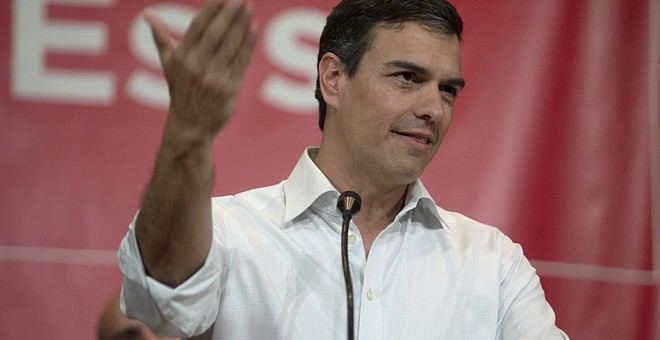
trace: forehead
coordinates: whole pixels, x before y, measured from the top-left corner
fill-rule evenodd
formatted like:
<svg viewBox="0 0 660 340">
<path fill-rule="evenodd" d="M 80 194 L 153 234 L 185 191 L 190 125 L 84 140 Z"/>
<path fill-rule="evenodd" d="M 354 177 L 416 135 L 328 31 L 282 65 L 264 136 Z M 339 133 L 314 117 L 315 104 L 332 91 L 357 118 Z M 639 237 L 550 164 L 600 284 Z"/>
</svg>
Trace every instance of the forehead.
<svg viewBox="0 0 660 340">
<path fill-rule="evenodd" d="M 385 63 L 395 60 L 401 60 L 410 61 L 429 68 L 438 68 L 450 73 L 460 73 L 460 43 L 456 35 L 448 35 L 433 31 L 426 26 L 415 23 L 407 23 L 395 26 L 377 25 L 374 29 L 374 38 L 369 48 L 365 53 L 364 60 L 373 64 Z"/>
</svg>

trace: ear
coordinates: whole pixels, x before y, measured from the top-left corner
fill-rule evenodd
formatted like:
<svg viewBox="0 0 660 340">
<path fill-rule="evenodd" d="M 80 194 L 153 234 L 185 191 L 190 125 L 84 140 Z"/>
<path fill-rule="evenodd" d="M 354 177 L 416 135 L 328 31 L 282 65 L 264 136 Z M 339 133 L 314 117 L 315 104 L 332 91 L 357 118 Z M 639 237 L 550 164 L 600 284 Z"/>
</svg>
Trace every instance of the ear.
<svg viewBox="0 0 660 340">
<path fill-rule="evenodd" d="M 328 51 L 321 59 L 318 66 L 320 89 L 324 100 L 328 107 L 332 107 L 336 110 L 338 108 L 339 100 L 339 81 L 343 73 L 343 66 L 338 56 Z"/>
</svg>

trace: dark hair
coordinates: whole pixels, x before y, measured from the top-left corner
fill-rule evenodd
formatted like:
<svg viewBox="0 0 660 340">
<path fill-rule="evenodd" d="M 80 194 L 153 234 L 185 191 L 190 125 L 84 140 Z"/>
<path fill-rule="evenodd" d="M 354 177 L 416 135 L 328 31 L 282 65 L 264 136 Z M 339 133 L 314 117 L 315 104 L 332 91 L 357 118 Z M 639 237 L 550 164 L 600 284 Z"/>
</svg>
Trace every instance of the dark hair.
<svg viewBox="0 0 660 340">
<path fill-rule="evenodd" d="M 447 36 L 454 35 L 461 41 L 461 35 L 463 28 L 462 20 L 453 5 L 445 0 L 342 0 L 333 10 L 327 18 L 325 27 L 320 38 L 317 68 L 322 58 L 326 53 L 331 52 L 338 56 L 346 70 L 349 77 L 354 75 L 364 54 L 370 46 L 374 39 L 374 28 L 378 23 L 396 27 L 407 22 L 414 22 L 426 26 L 432 30 Z M 327 106 L 321 94 L 319 79 L 317 75 L 315 96 L 319 103 L 319 128 L 323 130 Z"/>
</svg>

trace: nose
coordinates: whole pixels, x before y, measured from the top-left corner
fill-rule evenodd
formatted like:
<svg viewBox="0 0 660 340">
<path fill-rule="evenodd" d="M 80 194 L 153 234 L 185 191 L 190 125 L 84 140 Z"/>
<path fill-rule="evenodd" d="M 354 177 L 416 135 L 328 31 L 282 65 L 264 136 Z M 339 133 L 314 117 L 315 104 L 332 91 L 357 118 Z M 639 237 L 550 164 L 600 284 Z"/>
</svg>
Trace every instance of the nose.
<svg viewBox="0 0 660 340">
<path fill-rule="evenodd" d="M 451 119 L 452 107 L 443 97 L 443 94 L 434 86 L 426 86 L 425 90 L 420 91 L 420 95 L 417 101 L 418 104 L 415 111 L 415 115 L 419 118 L 431 123 L 439 122 L 446 118 L 448 114 Z"/>
</svg>

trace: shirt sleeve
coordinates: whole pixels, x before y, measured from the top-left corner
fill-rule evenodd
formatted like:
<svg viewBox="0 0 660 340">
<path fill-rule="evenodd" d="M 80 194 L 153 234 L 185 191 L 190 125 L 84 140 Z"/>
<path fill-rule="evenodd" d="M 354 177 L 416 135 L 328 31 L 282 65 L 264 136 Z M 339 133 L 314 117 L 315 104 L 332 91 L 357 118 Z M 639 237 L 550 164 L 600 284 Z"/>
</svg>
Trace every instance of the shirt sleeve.
<svg viewBox="0 0 660 340">
<path fill-rule="evenodd" d="M 505 235 L 499 233 L 499 243 L 501 259 L 500 278 L 500 296 L 497 335 L 497 339 L 570 339 L 567 335 L 556 326 L 556 321 L 554 312 L 547 301 L 536 271 L 524 255 L 520 246 L 514 243 Z"/>
<path fill-rule="evenodd" d="M 135 223 L 135 218 L 130 225 L 127 234 L 122 241 L 117 255 L 123 276 L 122 289 L 120 305 L 122 311 L 127 317 L 140 320 L 149 326 L 157 335 L 169 337 L 189 337 L 202 334 L 213 325 L 218 313 L 220 298 L 226 284 L 226 270 L 228 266 L 228 258 L 226 249 L 217 232 L 214 224 L 213 240 L 211 247 L 203 265 L 196 273 L 179 286 L 172 288 L 157 281 L 146 274 L 134 231 Z"/>
</svg>

